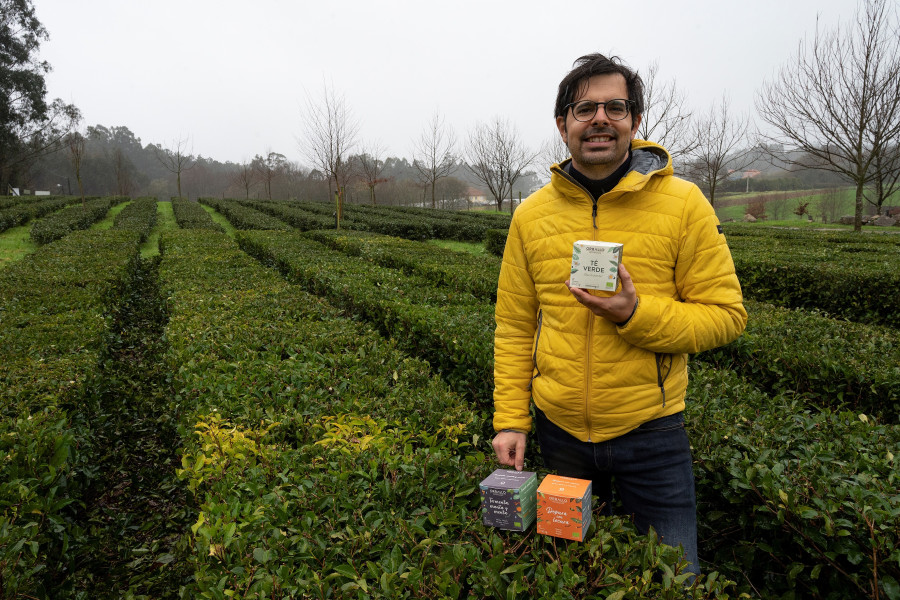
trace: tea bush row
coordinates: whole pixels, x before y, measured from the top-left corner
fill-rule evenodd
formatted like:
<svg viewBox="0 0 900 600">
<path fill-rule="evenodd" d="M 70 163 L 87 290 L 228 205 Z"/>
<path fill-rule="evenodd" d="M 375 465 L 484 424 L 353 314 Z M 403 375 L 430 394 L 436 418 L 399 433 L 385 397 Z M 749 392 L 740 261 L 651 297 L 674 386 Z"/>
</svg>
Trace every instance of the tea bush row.
<svg viewBox="0 0 900 600">
<path fill-rule="evenodd" d="M 756 475 L 746 469 L 736 470 L 732 464 L 734 457 L 721 442 L 734 437 L 746 421 L 730 418 L 728 411 L 740 406 L 745 419 L 755 418 L 762 425 L 755 430 L 754 445 L 742 459 L 767 464 L 772 456 L 802 468 L 790 483 L 799 495 L 802 486 L 808 502 L 811 495 L 819 494 L 822 499 L 817 509 L 803 507 L 804 522 L 780 529 L 770 522 L 766 527 L 790 535 L 781 549 L 772 551 L 776 558 L 790 566 L 784 571 L 790 589 L 812 586 L 828 589 L 833 575 L 844 580 L 836 589 L 836 597 L 856 592 L 857 571 L 847 567 L 847 562 L 866 560 L 866 539 L 845 540 L 847 533 L 828 534 L 823 546 L 808 544 L 803 559 L 794 559 L 796 552 L 781 556 L 778 551 L 798 543 L 793 538 L 822 540 L 820 533 L 827 515 L 843 524 L 847 521 L 860 524 L 861 515 L 876 519 L 866 508 L 869 497 L 876 498 L 896 480 L 896 463 L 883 451 L 875 474 L 863 455 L 896 446 L 896 425 L 879 427 L 879 435 L 860 447 L 860 454 L 848 462 L 840 462 L 828 467 L 834 474 L 812 484 L 804 479 L 816 468 L 822 469 L 818 462 L 821 430 L 831 432 L 825 440 L 831 444 L 838 432 L 856 427 L 856 412 L 839 414 L 838 410 L 847 405 L 848 398 L 835 398 L 829 405 L 828 395 L 816 392 L 816 381 L 847 386 L 847 369 L 833 378 L 830 373 L 837 361 L 868 364 L 868 376 L 878 378 L 870 367 L 880 359 L 890 364 L 893 348 L 890 336 L 881 338 L 873 329 L 834 321 L 822 316 L 787 311 L 749 302 L 751 316 L 748 340 L 754 354 L 732 361 L 778 373 L 785 354 L 807 351 L 804 364 L 810 384 L 798 394 L 791 375 L 771 387 L 778 401 L 774 402 L 752 385 L 735 383 L 738 377 L 718 378 L 712 391 L 703 387 L 704 375 L 693 379 L 708 394 L 719 394 L 716 411 L 698 427 L 702 439 L 694 443 L 709 446 L 708 470 L 714 473 L 728 473 L 716 486 L 700 490 L 720 531 L 733 532 L 733 536 L 713 544 L 701 555 L 727 568 L 730 576 L 737 578 L 755 558 L 773 560 L 764 549 L 776 547 L 758 542 L 757 513 L 770 514 L 770 497 L 781 498 L 787 484 L 781 479 L 767 479 L 763 497 L 756 493 L 761 484 L 747 482 Z M 329 257 L 314 246 L 289 236 L 277 239 L 255 235 L 242 237 L 241 242 L 250 252 L 277 263 L 287 275 L 359 314 L 374 320 L 374 315 L 400 314 L 385 300 L 381 311 L 369 308 L 364 298 L 377 295 L 379 282 L 387 279 L 387 275 L 373 271 L 369 279 L 366 270 L 338 258 Z M 884 552 L 896 538 L 897 498 L 889 498 L 878 509 L 879 552 Z M 821 334 L 836 349 L 823 358 L 808 339 L 801 339 L 791 348 L 792 336 L 782 327 L 792 318 L 802 317 L 799 327 Z M 456 334 L 447 328 L 444 316 L 423 310 L 420 314 L 431 314 L 430 327 L 423 326 L 419 337 L 430 340 Z M 490 383 L 490 357 L 484 354 L 481 367 L 477 358 L 467 357 L 471 379 Z M 871 384 L 852 387 L 858 399 L 873 403 L 866 395 Z M 795 445 L 812 449 L 809 454 L 797 459 L 791 454 Z M 486 325 L 480 334 L 474 331 L 469 334 L 488 338 L 483 350 L 490 352 L 490 332 Z M 405 294 L 407 290 L 396 277 L 390 289 L 397 295 Z M 757 568 L 753 585 L 765 586 L 766 574 Z M 741 548 L 740 556 L 728 558 L 738 540 Z M 390 331 L 403 332 L 405 328 L 399 318 Z M 862 474 L 848 485 L 845 476 L 848 472 Z M 870 345 L 857 347 L 864 336 L 871 336 Z M 870 356 L 876 346 L 889 354 Z M 891 589 L 891 580 L 881 578 L 884 590 Z M 425 349 L 422 354 L 432 360 L 441 360 Z M 767 383 L 757 376 L 752 381 L 765 388 Z M 716 548 L 719 542 L 726 545 L 720 553 Z M 806 416 L 798 426 L 797 414 Z M 840 563 L 842 571 L 834 571 L 832 567 Z M 777 507 L 772 518 L 778 523 Z M 442 347 L 447 347 L 447 341 L 437 341 Z M 827 570 L 828 578 L 822 578 L 823 569 Z M 882 567 L 889 574 L 894 567 Z M 879 480 L 868 486 L 869 478 Z M 785 440 L 793 440 L 793 445 L 785 445 Z M 763 324 L 755 330 L 757 320 Z"/>
<path fill-rule="evenodd" d="M 900 467 L 894 454 L 900 445 L 900 428 L 895 424 L 880 424 L 869 415 L 811 406 L 803 398 L 788 394 L 766 395 L 748 380 L 732 372 L 693 365 L 686 412 L 695 463 L 697 486 L 701 557 L 710 561 L 715 568 L 739 581 L 741 588 L 751 594 L 750 583 L 762 598 L 900 598 Z"/>
<path fill-rule="evenodd" d="M 291 281 L 298 283 L 312 293 L 326 297 L 336 306 L 348 309 L 374 323 L 382 333 L 397 340 L 408 353 L 423 357 L 456 389 L 465 392 L 485 405 L 492 395 L 493 304 L 478 299 L 471 294 L 441 287 L 419 275 L 406 275 L 398 270 L 381 267 L 361 258 L 346 255 L 296 233 L 242 232 L 236 238 L 244 250 L 268 264 L 276 265 Z"/>
<path fill-rule="evenodd" d="M 41 200 L 25 199 L 16 198 L 14 203 L 10 203 L 0 209 L 0 233 L 10 228 L 22 225 L 31 220 L 42 217 L 81 200 L 71 197 L 56 197 L 52 196 Z"/>
<path fill-rule="evenodd" d="M 130 230 L 138 232 L 142 243 L 147 239 L 157 221 L 158 211 L 156 199 L 151 197 L 145 197 L 136 199 L 130 203 L 116 215 L 112 229 L 121 229 Z"/>
<path fill-rule="evenodd" d="M 172 198 L 171 202 L 174 215 L 178 226 L 183 229 L 192 229 L 211 230 L 221 232 L 225 231 L 220 225 L 214 222 L 209 213 L 205 210 L 201 204 L 181 198 Z"/>
<path fill-rule="evenodd" d="M 39 597 L 46 588 L 44 580 L 55 579 L 71 567 L 66 550 L 72 535 L 70 515 L 80 494 L 78 472 L 84 469 L 80 452 L 91 425 L 71 418 L 93 387 L 107 331 L 107 311 L 120 295 L 137 256 L 138 234 L 128 231 L 80 231 L 48 245 L 0 271 L 0 388 L 3 392 L 0 407 L 0 501 L 0 598 Z"/>
<path fill-rule="evenodd" d="M 198 202 L 209 206 L 222 213 L 235 228 L 241 230 L 291 230 L 291 226 L 277 218 L 255 209 L 245 206 L 234 200 L 228 200 L 212 198 L 199 198 Z"/>
<path fill-rule="evenodd" d="M 335 228 L 335 218 L 324 213 L 312 212 L 299 208 L 296 203 L 281 201 L 241 201 L 241 204 L 277 218 L 297 229 L 303 231 L 310 230 Z"/>
<path fill-rule="evenodd" d="M 74 231 L 86 229 L 105 218 L 111 207 L 128 199 L 120 197 L 106 197 L 86 201 L 84 205 L 80 204 L 73 205 L 51 214 L 34 223 L 31 229 L 30 236 L 33 241 L 38 244 L 45 244 L 61 238 Z"/>
<path fill-rule="evenodd" d="M 481 526 L 477 483 L 494 467 L 477 432 L 486 416 L 449 391 L 423 362 L 399 353 L 394 343 L 295 287 L 246 257 L 223 235 L 181 232 L 164 236 L 161 279 L 168 292 L 171 318 L 167 334 L 184 444 L 181 476 L 195 492 L 202 511 L 192 530 L 195 580 L 188 594 L 213 598 L 307 597 L 312 598 L 531 597 L 568 598 L 641 589 L 656 597 L 726 597 L 727 581 L 701 580 L 693 591 L 681 592 L 674 550 L 635 535 L 632 527 L 619 519 L 600 520 L 587 544 L 558 544 L 543 536 L 508 534 Z M 238 237 L 285 237 L 281 234 L 253 232 Z"/>
<path fill-rule="evenodd" d="M 494 302 L 496 298 L 496 292 L 500 266 L 500 261 L 491 256 L 481 256 L 442 248 L 436 245 L 377 234 L 351 231 L 320 230 L 307 232 L 307 236 L 351 256 L 358 256 L 385 267 L 399 269 L 407 273 L 419 275 L 440 286 L 471 293 L 477 298 Z"/>
<path fill-rule="evenodd" d="M 698 359 L 741 373 L 758 386 L 773 393 L 791 393 L 801 395 L 810 406 L 834 409 L 844 408 L 876 415 L 886 421 L 897 423 L 900 418 L 900 334 L 895 330 L 831 319 L 821 313 L 787 309 L 749 300 L 744 302 L 751 317 L 745 333 L 731 344 L 699 354 Z"/>
<path fill-rule="evenodd" d="M 797 230 L 756 230 L 729 224 L 726 232 L 740 281 L 746 297 L 794 308 L 820 309 L 832 315 L 854 321 L 900 328 L 900 236 L 874 233 L 862 234 L 813 232 Z"/>
</svg>

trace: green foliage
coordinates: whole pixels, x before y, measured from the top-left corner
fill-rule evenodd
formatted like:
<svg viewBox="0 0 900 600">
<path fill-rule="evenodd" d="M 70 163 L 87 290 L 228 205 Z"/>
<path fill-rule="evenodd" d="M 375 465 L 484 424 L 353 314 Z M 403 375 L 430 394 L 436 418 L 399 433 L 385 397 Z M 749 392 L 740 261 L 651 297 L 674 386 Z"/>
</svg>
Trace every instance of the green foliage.
<svg viewBox="0 0 900 600">
<path fill-rule="evenodd" d="M 828 233 L 796 230 L 765 230 L 744 225 L 729 224 L 726 231 L 739 278 L 746 297 L 794 308 L 805 308 L 822 310 L 834 316 L 858 322 L 900 327 L 900 236 L 887 234 Z"/>
<path fill-rule="evenodd" d="M 895 423 L 900 417 L 900 333 L 894 330 L 831 319 L 817 312 L 791 310 L 753 301 L 745 301 L 750 316 L 746 332 L 731 344 L 699 354 L 698 359 L 742 374 L 761 388 L 772 394 L 799 394 L 811 407 L 822 407 L 835 410 L 843 408 L 875 415 Z"/>
<path fill-rule="evenodd" d="M 894 453 L 900 446 L 900 429 L 894 424 L 879 424 L 869 415 L 808 407 L 803 398 L 786 395 L 766 395 L 736 374 L 702 367 L 692 369 L 688 409 L 697 484 L 702 559 L 729 576 L 751 583 L 764 598 L 897 598 L 900 578 L 900 467 Z"/>
<path fill-rule="evenodd" d="M 92 225 L 102 220 L 112 206 L 124 200 L 124 198 L 113 197 L 88 200 L 84 205 L 78 204 L 51 214 L 37 221 L 32 227 L 30 235 L 33 241 L 38 244 L 45 244 L 59 239 L 74 231 L 87 229 Z"/>
<path fill-rule="evenodd" d="M 234 200 L 221 200 L 213 198 L 201 198 L 197 201 L 211 207 L 224 215 L 231 224 L 238 230 L 290 230 L 291 228 L 288 224 L 267 214 L 241 204 Z"/>
<path fill-rule="evenodd" d="M 146 241 L 157 220 L 157 203 L 155 198 L 138 198 L 127 205 L 115 218 L 112 229 L 123 229 L 132 230 L 138 232 L 142 243 Z"/>
<path fill-rule="evenodd" d="M 40 200 L 17 198 L 15 202 L 6 202 L 0 206 L 0 232 L 22 225 L 33 219 L 39 218 L 81 200 L 70 197 L 55 197 L 51 196 Z"/>
<path fill-rule="evenodd" d="M 484 241 L 486 250 L 492 254 L 502 257 L 504 252 L 509 229 L 490 229 L 486 231 Z"/>
<path fill-rule="evenodd" d="M 224 231 L 221 225 L 215 223 L 209 213 L 198 203 L 183 199 L 173 198 L 171 204 L 176 221 L 181 229 L 190 229 L 209 230 L 221 232 Z"/>
<path fill-rule="evenodd" d="M 89 424 L 71 418 L 72 408 L 83 403 L 97 377 L 97 367 L 107 329 L 106 310 L 121 294 L 128 272 L 133 268 L 138 244 L 137 233 L 125 232 L 77 232 L 46 246 L 0 272 L 0 387 L 3 391 L 0 409 L 0 455 L 5 456 L 0 466 L 0 593 L 5 599 L 37 594 L 71 566 L 67 548 L 81 533 L 70 523 L 72 504 L 80 497 L 79 471 L 84 467 L 80 450 L 89 434 Z"/>
</svg>

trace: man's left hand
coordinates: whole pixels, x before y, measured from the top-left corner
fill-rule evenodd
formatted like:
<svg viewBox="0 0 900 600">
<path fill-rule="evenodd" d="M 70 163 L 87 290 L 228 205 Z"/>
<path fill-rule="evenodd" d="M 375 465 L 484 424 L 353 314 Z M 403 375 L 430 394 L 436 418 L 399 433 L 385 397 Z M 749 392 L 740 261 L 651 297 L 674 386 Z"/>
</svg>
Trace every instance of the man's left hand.
<svg viewBox="0 0 900 600">
<path fill-rule="evenodd" d="M 637 294 L 630 275 L 624 265 L 619 265 L 618 274 L 621 285 L 620 291 L 614 295 L 609 297 L 593 296 L 587 289 L 572 287 L 567 279 L 565 283 L 568 289 L 577 300 L 592 311 L 595 315 L 605 318 L 613 323 L 620 324 L 627 322 L 631 317 L 636 307 L 637 299 Z"/>
</svg>

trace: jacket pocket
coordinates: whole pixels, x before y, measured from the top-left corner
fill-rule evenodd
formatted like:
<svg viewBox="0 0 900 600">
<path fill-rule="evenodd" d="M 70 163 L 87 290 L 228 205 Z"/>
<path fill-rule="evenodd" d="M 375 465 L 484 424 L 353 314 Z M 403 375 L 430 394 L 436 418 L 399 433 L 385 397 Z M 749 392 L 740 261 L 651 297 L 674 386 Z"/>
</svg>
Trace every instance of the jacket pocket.
<svg viewBox="0 0 900 600">
<path fill-rule="evenodd" d="M 541 334 L 543 313 L 541 308 L 538 313 L 533 355 L 533 375 L 527 389 L 531 390 L 535 379 L 541 375 L 541 373 L 537 363 L 538 346 Z"/>
<path fill-rule="evenodd" d="M 657 380 L 658 387 L 660 388 L 662 396 L 662 407 L 665 408 L 666 402 L 666 398 L 665 381 L 668 377 L 672 369 L 674 358 L 672 354 L 664 353 L 656 353 L 655 356 L 656 360 Z"/>
</svg>

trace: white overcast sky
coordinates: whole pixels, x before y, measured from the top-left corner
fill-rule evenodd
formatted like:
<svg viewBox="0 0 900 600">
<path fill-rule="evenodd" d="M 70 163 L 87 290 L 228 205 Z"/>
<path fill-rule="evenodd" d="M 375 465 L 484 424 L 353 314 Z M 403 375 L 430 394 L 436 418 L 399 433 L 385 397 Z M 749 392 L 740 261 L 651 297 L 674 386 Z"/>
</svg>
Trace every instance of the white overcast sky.
<svg viewBox="0 0 900 600">
<path fill-rule="evenodd" d="M 819 25 L 830 28 L 853 18 L 856 0 L 650 0 L 534 1 L 455 0 L 451 2 L 392 0 L 294 0 L 34 0 L 37 15 L 50 34 L 40 53 L 54 68 L 48 77 L 48 96 L 76 104 L 84 115 L 84 125 L 126 126 L 143 142 L 173 146 L 176 140 L 187 139 L 195 154 L 238 163 L 272 150 L 305 164 L 300 146 L 306 97 L 320 98 L 326 83 L 344 97 L 359 125 L 359 142 L 380 142 L 390 155 L 412 157 L 413 143 L 436 110 L 444 116 L 462 143 L 475 124 L 503 114 L 513 122 L 527 144 L 536 148 L 554 132 L 553 107 L 557 85 L 577 57 L 594 51 L 618 55 L 639 72 L 658 60 L 661 80 L 673 79 L 699 111 L 727 94 L 735 111 L 752 111 L 755 91 L 796 53 L 798 42 Z"/>
</svg>

